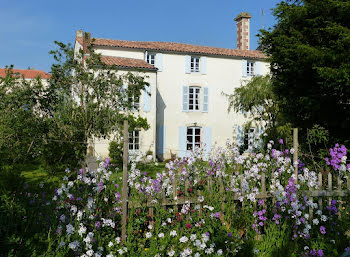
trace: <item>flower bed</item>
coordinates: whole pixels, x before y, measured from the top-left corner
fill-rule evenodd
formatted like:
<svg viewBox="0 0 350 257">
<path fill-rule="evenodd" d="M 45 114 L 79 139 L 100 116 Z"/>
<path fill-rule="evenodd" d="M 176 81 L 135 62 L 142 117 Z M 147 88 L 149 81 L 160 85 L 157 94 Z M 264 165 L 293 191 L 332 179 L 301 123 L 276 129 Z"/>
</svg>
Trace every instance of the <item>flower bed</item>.
<svg viewBox="0 0 350 257">
<path fill-rule="evenodd" d="M 240 256 L 339 256 L 349 245 L 349 238 L 345 236 L 350 225 L 345 187 L 342 199 L 316 197 L 310 194 L 311 190 L 318 190 L 321 186 L 316 173 L 301 165 L 296 178 L 290 155 L 294 151 L 286 149 L 280 150 L 274 149 L 271 141 L 265 153 L 241 155 L 235 146 L 228 144 L 226 148 L 216 148 L 208 160 L 204 162 L 202 151 L 197 151 L 192 157 L 174 160 L 167 163 L 166 170 L 152 178 L 141 172 L 133 164 L 128 176 L 129 196 L 129 204 L 126 241 L 122 242 L 121 237 L 121 177 L 116 181 L 109 181 L 112 171 L 108 160 L 101 162 L 97 171 L 81 170 L 77 173 L 68 171 L 61 186 L 56 190 L 53 198 L 57 220 L 56 231 L 50 250 L 54 256 Z M 346 162 L 346 148 L 342 146 L 340 162 L 329 161 L 330 165 L 340 167 Z M 349 166 L 345 168 L 334 169 L 334 175 L 341 175 L 341 182 L 349 173 Z"/>
</svg>

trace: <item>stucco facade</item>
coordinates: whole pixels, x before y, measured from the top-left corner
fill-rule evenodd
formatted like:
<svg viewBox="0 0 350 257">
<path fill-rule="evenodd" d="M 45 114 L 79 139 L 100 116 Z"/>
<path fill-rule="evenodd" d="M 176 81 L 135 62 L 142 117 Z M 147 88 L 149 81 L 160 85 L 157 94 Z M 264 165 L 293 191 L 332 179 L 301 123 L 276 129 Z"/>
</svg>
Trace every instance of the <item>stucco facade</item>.
<svg viewBox="0 0 350 257">
<path fill-rule="evenodd" d="M 269 65 L 261 52 L 254 50 L 216 48 L 177 43 L 157 42 L 140 42 L 104 39 L 97 38 L 91 41 L 94 51 L 108 57 L 130 61 L 130 65 L 136 60 L 143 61 L 154 66 L 156 70 L 143 71 L 141 75 L 145 75 L 151 86 L 151 110 L 144 113 L 142 98 L 140 112 L 141 116 L 146 117 L 151 126 L 150 130 L 140 133 L 140 151 L 144 153 L 149 149 L 161 159 L 166 159 L 176 156 L 187 156 L 194 148 L 199 146 L 204 147 L 206 152 L 210 151 L 213 145 L 224 146 L 227 139 L 242 144 L 242 124 L 247 120 L 242 113 L 228 112 L 228 100 L 225 94 L 232 94 L 235 89 L 256 75 L 266 75 L 269 71 Z M 95 152 L 103 156 L 108 156 L 108 147 L 109 141 L 94 141 Z M 127 71 L 138 72 L 137 68 L 127 67 L 120 67 L 120 75 Z M 258 133 L 257 126 L 254 133 Z M 78 33 L 77 40 L 79 45 Z"/>
</svg>

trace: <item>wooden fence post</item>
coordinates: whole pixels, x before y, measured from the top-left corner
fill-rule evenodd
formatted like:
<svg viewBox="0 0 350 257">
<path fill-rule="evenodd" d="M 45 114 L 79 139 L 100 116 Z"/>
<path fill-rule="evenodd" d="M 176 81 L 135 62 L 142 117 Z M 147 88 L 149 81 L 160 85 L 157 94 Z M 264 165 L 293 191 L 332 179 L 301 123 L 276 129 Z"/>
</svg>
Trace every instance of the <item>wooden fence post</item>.
<svg viewBox="0 0 350 257">
<path fill-rule="evenodd" d="M 297 184 L 298 176 L 298 128 L 294 128 L 293 131 L 293 146 L 294 150 L 293 157 L 294 173 L 296 177 L 294 182 Z"/>
<path fill-rule="evenodd" d="M 323 187 L 322 174 L 323 173 L 319 172 L 318 177 L 319 186 L 318 190 L 320 190 L 321 191 Z M 319 196 L 318 199 L 318 208 L 321 209 L 322 209 L 323 198 Z"/>
<path fill-rule="evenodd" d="M 332 192 L 332 176 L 330 172 L 328 174 L 328 191 L 331 192 Z M 332 197 L 330 196 L 329 196 L 328 200 L 329 198 L 329 204 L 327 205 L 331 205 L 331 203 Z"/>
<path fill-rule="evenodd" d="M 124 143 L 123 148 L 123 182 L 122 195 L 123 199 L 122 204 L 122 240 L 125 241 L 126 237 L 126 230 L 127 210 L 128 190 L 127 179 L 127 175 L 128 155 L 128 121 L 124 119 L 124 130 L 123 139 Z"/>
</svg>

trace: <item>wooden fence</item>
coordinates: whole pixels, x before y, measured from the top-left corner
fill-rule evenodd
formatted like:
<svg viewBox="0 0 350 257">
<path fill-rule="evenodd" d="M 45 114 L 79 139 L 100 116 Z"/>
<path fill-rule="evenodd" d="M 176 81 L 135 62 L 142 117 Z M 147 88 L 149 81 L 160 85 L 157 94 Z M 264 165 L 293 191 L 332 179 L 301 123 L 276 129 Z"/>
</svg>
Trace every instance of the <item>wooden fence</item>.
<svg viewBox="0 0 350 257">
<path fill-rule="evenodd" d="M 176 174 L 172 182 L 173 191 L 173 195 L 167 197 L 164 191 L 162 191 L 162 195 L 155 201 L 150 195 L 147 199 L 147 201 L 142 202 L 132 199 L 132 201 L 128 201 L 129 195 L 127 184 L 127 177 L 128 127 L 127 121 L 124 122 L 124 154 L 123 177 L 123 204 L 122 209 L 123 213 L 122 222 L 122 239 L 125 239 L 126 233 L 126 224 L 128 209 L 142 207 L 148 208 L 150 216 L 153 216 L 155 205 L 165 209 L 171 205 L 176 213 L 178 211 L 178 207 L 186 203 L 202 205 L 202 204 L 198 199 L 202 194 L 203 190 L 198 190 L 190 194 L 188 190 L 191 182 L 187 179 L 180 181 Z M 319 208 L 322 208 L 324 199 L 328 199 L 329 206 L 332 199 L 336 199 L 341 200 L 341 198 L 350 195 L 350 176 L 344 177 L 346 184 L 340 176 L 333 176 L 329 173 L 323 177 L 321 171 L 318 175 L 319 188 L 316 190 L 310 189 L 302 192 L 312 201 L 317 198 Z M 239 197 L 245 195 L 241 195 L 228 191 L 226 192 L 224 183 L 221 177 L 215 180 L 211 176 L 207 176 L 205 186 L 207 191 L 214 193 L 213 186 L 217 186 L 217 193 L 221 196 L 219 200 L 221 203 L 221 211 L 223 213 L 228 193 L 233 201 L 239 201 Z M 276 202 L 273 192 L 267 190 L 266 175 L 261 173 L 260 192 L 254 197 L 257 199 L 265 199 L 272 198 L 272 202 Z M 295 151 L 293 159 L 298 161 L 298 136 L 297 129 L 294 129 L 294 143 Z M 183 194 L 180 197 L 177 189 L 179 185 L 184 186 Z M 294 163 L 294 174 L 297 175 L 298 169 L 295 160 Z M 313 217 L 313 209 L 309 207 L 309 214 L 311 220 Z M 201 206 L 199 209 L 199 216 L 202 212 Z M 334 181 L 336 181 L 336 185 L 334 186 Z M 242 205 L 244 205 L 244 201 L 243 199 Z"/>
</svg>

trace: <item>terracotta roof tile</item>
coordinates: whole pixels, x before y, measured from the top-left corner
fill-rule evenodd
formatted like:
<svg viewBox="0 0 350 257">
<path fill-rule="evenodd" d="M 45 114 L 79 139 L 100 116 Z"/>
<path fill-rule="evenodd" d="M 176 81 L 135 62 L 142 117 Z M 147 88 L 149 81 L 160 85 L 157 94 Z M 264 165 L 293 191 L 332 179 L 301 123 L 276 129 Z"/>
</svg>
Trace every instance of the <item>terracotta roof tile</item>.
<svg viewBox="0 0 350 257">
<path fill-rule="evenodd" d="M 136 41 L 114 40 L 110 39 L 94 38 L 92 44 L 96 46 L 106 46 L 137 49 L 152 50 L 171 52 L 191 53 L 198 54 L 218 55 L 223 56 L 242 57 L 264 59 L 267 57 L 260 51 L 256 50 L 243 50 L 213 47 L 194 45 L 182 43 L 162 42 L 154 42 Z"/>
<path fill-rule="evenodd" d="M 131 68 L 146 69 L 151 70 L 155 70 L 158 69 L 154 66 L 148 63 L 143 60 L 139 59 L 128 58 L 109 56 L 101 56 L 101 61 L 109 65 L 115 65 L 120 67 Z"/>
<path fill-rule="evenodd" d="M 12 71 L 14 75 L 18 75 L 19 77 L 23 77 L 28 79 L 32 79 L 38 77 L 36 76 L 40 76 L 42 80 L 43 79 L 48 79 L 52 76 L 50 74 L 45 72 L 41 70 L 37 70 L 21 69 L 12 69 Z M 8 69 L 0 68 L 0 77 L 5 77 L 6 75 L 6 70 Z"/>
</svg>

